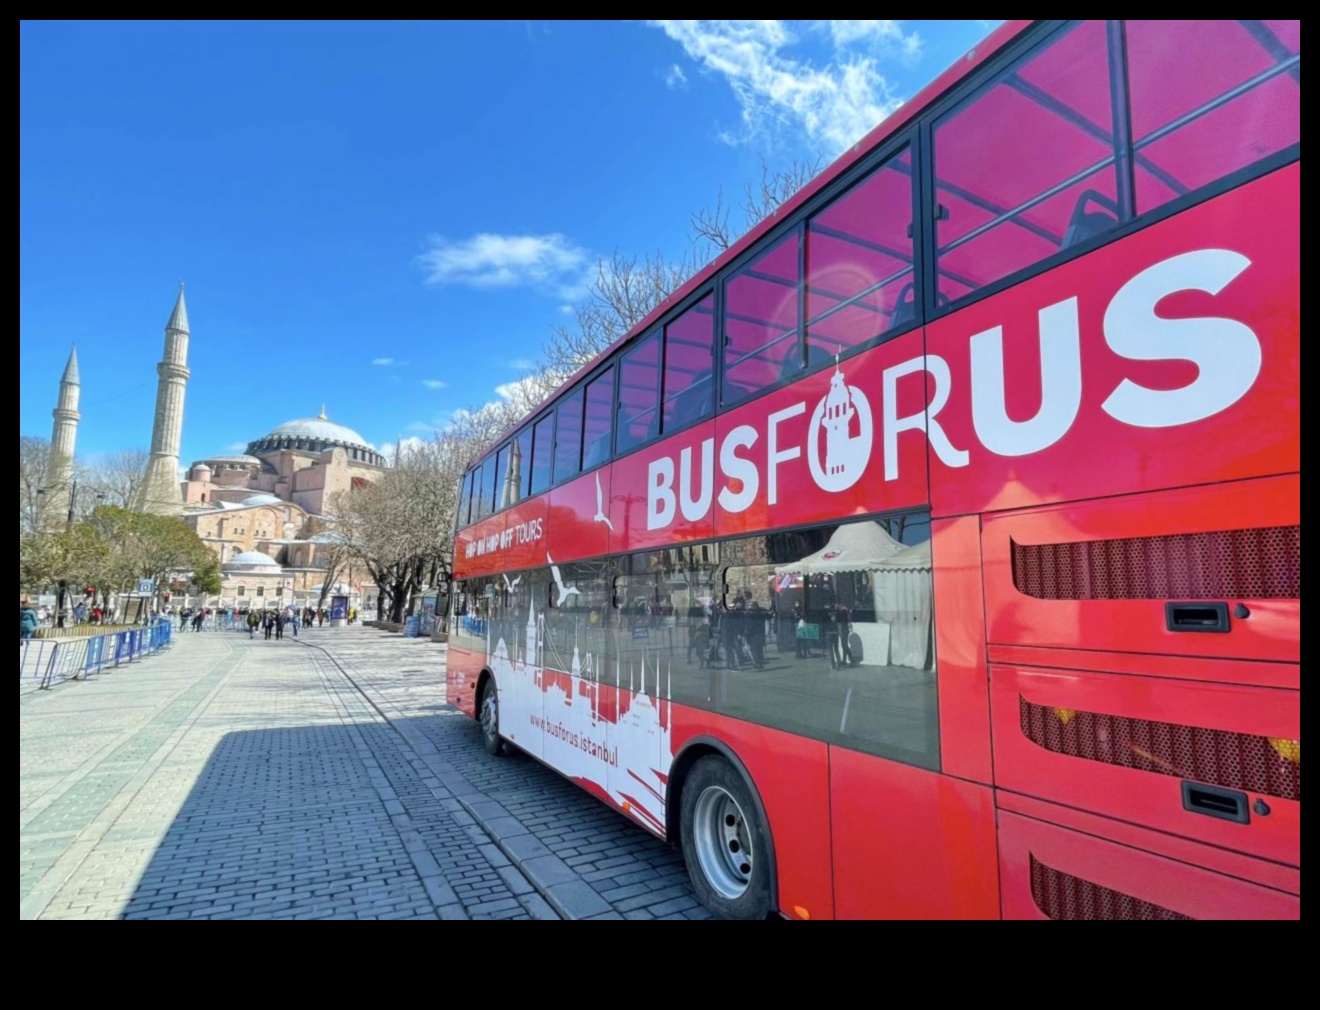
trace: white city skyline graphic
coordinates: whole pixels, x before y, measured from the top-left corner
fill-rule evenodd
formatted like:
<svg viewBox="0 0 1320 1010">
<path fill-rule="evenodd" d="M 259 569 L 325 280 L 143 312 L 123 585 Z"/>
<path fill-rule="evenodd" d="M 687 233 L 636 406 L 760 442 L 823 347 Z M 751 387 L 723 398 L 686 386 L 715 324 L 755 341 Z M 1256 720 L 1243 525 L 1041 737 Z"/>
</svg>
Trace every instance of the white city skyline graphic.
<svg viewBox="0 0 1320 1010">
<path fill-rule="evenodd" d="M 527 620 L 519 629 L 520 642 L 508 622 L 488 621 L 486 652 L 498 688 L 501 729 L 519 746 L 567 776 L 592 785 L 615 804 L 653 831 L 664 833 L 666 773 L 672 762 L 672 709 L 668 671 L 644 655 L 627 669 L 616 659 L 610 672 L 597 656 L 574 645 L 570 656 L 561 656 L 546 634 L 545 617 L 529 598 Z M 567 592 L 555 567 L 555 581 L 561 594 Z"/>
</svg>

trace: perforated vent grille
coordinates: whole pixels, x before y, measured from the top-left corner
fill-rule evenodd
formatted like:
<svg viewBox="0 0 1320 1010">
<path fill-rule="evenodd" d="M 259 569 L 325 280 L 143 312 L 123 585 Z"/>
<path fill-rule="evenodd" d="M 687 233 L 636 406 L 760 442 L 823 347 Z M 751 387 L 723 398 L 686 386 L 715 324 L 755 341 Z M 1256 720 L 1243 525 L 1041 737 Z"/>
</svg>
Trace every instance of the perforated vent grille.
<svg viewBox="0 0 1320 1010">
<path fill-rule="evenodd" d="M 1032 856 L 1030 862 L 1032 896 L 1037 907 L 1050 918 L 1056 920 L 1187 920 L 1191 917 L 1049 867 Z"/>
<path fill-rule="evenodd" d="M 1300 526 L 1281 526 L 1216 532 L 1033 545 L 1012 544 L 1014 586 L 1021 592 L 1034 598 L 1062 600 L 1121 599 L 1180 599 L 1275 598 L 1300 599 Z"/>
<path fill-rule="evenodd" d="M 1052 752 L 1117 766 L 1300 801 L 1300 742 L 1292 749 L 1293 742 L 1219 730 L 1037 705 L 1019 696 L 1021 732 L 1035 744 Z"/>
</svg>

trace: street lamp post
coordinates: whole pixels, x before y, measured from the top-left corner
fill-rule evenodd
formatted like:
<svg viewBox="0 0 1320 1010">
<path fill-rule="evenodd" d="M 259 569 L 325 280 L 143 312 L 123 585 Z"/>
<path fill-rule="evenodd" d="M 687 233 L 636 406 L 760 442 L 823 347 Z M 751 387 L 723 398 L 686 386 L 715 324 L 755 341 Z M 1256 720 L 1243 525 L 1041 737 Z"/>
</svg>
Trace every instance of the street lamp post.
<svg viewBox="0 0 1320 1010">
<path fill-rule="evenodd" d="M 69 503 L 66 519 L 66 533 L 72 526 L 75 518 L 77 498 L 79 491 L 77 479 L 75 478 L 66 484 L 62 483 L 50 488 L 41 488 L 36 491 L 39 496 L 47 495 L 50 490 L 66 486 L 69 488 Z M 66 601 L 67 579 L 59 579 L 58 584 L 57 610 L 56 627 L 61 628 L 66 627 L 66 614 L 65 605 Z M 95 496 L 98 500 L 102 500 L 106 497 L 104 493 L 93 488 L 83 488 L 95 492 Z"/>
</svg>

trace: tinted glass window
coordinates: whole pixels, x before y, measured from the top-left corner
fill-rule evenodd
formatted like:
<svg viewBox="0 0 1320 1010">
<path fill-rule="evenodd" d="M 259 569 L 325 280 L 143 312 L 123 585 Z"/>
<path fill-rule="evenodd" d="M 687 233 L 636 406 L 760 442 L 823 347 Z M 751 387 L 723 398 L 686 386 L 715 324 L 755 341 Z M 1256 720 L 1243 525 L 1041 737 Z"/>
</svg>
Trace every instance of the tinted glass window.
<svg viewBox="0 0 1320 1010">
<path fill-rule="evenodd" d="M 1025 57 L 964 104 L 936 122 L 933 134 L 937 209 L 936 246 L 939 300 L 950 301 L 1115 227 L 1119 219 L 1106 22 L 1086 21 L 1067 29 Z"/>
<path fill-rule="evenodd" d="M 490 612 L 490 598 L 486 596 L 486 586 L 494 586 L 493 580 L 486 578 L 466 580 L 456 584 L 452 628 L 455 644 L 485 653 L 486 648 L 487 624 Z"/>
<path fill-rule="evenodd" d="M 473 472 L 469 471 L 465 476 L 463 481 L 456 522 L 457 527 L 461 528 L 467 524 L 472 495 L 473 477 Z"/>
<path fill-rule="evenodd" d="M 552 474 L 552 462 L 554 450 L 554 414 L 548 414 L 533 425 L 533 445 L 531 465 L 531 480 L 530 493 L 539 494 L 550 486 Z"/>
<path fill-rule="evenodd" d="M 909 329 L 917 322 L 917 302 L 914 269 L 914 249 L 910 231 L 913 204 L 911 164 L 906 152 L 872 173 L 807 223 L 807 286 L 806 293 L 808 366 L 815 367 L 886 332 Z"/>
<path fill-rule="evenodd" d="M 715 356 L 714 344 L 715 332 L 714 298 L 711 294 L 665 327 L 664 346 L 663 405 L 663 431 L 678 430 L 711 414 L 714 406 L 713 383 Z"/>
<path fill-rule="evenodd" d="M 928 768 L 938 768 L 938 728 L 933 623 L 933 591 L 927 514 L 912 514 L 720 543 L 713 556 L 681 558 L 655 564 L 649 580 L 629 579 L 622 623 L 642 623 L 646 635 L 620 635 L 621 648 L 669 656 L 667 690 L 680 702 Z M 663 556 L 707 550 L 709 546 L 664 552 Z"/>
<path fill-rule="evenodd" d="M 494 503 L 496 510 L 506 508 L 516 500 L 516 495 L 511 495 L 508 483 L 510 446 L 506 445 L 498 451 L 495 457 L 495 475 L 493 485 L 495 498 Z"/>
<path fill-rule="evenodd" d="M 581 457 L 584 392 L 580 389 L 561 402 L 556 410 L 556 424 L 554 466 L 554 482 L 558 483 L 577 474 L 580 470 Z"/>
<path fill-rule="evenodd" d="M 515 496 L 514 501 L 529 497 L 532 472 L 532 429 L 529 427 L 522 430 L 514 439 L 511 448 L 509 467 L 510 471 L 509 482 Z"/>
<path fill-rule="evenodd" d="M 1153 21 L 1125 21 L 1133 137 L 1136 204 L 1139 213 L 1205 185 L 1300 141 L 1300 21 L 1169 20 Z"/>
<path fill-rule="evenodd" d="M 470 513 L 470 521 L 475 522 L 486 516 L 489 512 L 488 503 L 483 502 L 483 491 L 485 487 L 485 478 L 486 462 L 477 466 L 474 472 L 473 496 Z"/>
<path fill-rule="evenodd" d="M 481 492 L 483 516 L 487 516 L 495 512 L 498 482 L 497 463 L 495 457 L 488 457 L 483 465 L 482 474 L 482 485 Z"/>
<path fill-rule="evenodd" d="M 620 365 L 618 430 L 616 436 L 616 450 L 621 454 L 654 437 L 659 433 L 659 413 L 661 334 L 657 331 L 644 339 L 622 357 Z"/>
<path fill-rule="evenodd" d="M 801 352 L 799 331 L 800 261 L 800 232 L 796 231 L 782 239 L 732 276 L 725 284 L 724 319 L 724 372 L 722 402 L 726 404 L 738 402 L 800 370 Z"/>
<path fill-rule="evenodd" d="M 587 470 L 611 459 L 611 438 L 615 408 L 614 393 L 614 373 L 612 367 L 589 383 L 586 389 L 582 468 Z"/>
</svg>

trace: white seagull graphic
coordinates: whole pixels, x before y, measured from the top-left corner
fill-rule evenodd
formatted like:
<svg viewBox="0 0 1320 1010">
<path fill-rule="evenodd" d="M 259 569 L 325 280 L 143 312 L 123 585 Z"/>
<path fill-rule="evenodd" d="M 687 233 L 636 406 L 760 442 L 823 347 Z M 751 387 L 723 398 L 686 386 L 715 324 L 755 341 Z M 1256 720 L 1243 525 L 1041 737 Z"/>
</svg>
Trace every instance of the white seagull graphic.
<svg viewBox="0 0 1320 1010">
<path fill-rule="evenodd" d="M 603 494 L 598 472 L 595 477 L 596 491 L 596 500 L 597 506 L 595 515 L 593 517 L 593 522 L 603 522 L 613 533 L 613 527 L 611 521 L 605 513 L 604 508 Z"/>
<path fill-rule="evenodd" d="M 511 582 L 506 574 L 503 574 L 503 578 L 507 589 L 511 592 L 515 590 L 521 581 L 522 577 L 521 574 Z"/>
<path fill-rule="evenodd" d="M 581 594 L 576 586 L 564 587 L 562 576 L 559 568 L 547 552 L 547 562 L 549 563 L 552 576 L 558 590 L 558 595 L 555 606 L 560 608 L 569 596 Z"/>
</svg>

